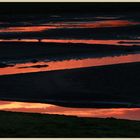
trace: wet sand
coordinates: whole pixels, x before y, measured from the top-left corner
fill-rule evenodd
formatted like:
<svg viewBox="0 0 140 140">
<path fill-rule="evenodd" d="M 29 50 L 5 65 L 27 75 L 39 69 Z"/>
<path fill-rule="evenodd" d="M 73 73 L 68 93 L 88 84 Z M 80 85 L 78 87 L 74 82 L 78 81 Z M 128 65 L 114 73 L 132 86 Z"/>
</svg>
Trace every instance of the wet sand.
<svg viewBox="0 0 140 140">
<path fill-rule="evenodd" d="M 138 107 L 140 99 L 139 92 L 140 94 L 140 88 L 139 84 L 140 76 L 139 71 L 140 73 L 140 64 L 138 61 L 137 63 L 117 64 L 115 65 L 101 66 L 85 68 L 81 68 L 68 70 L 63 70 L 43 72 L 33 73 L 21 74 L 0 76 L 0 99 L 20 101 L 43 102 L 50 103 L 58 105 L 76 107 L 104 107 L 102 108 L 109 107 Z M 95 103 L 96 102 L 100 102 L 100 105 Z M 108 105 L 108 102 L 114 103 Z M 116 105 L 113 104 L 116 102 Z"/>
</svg>

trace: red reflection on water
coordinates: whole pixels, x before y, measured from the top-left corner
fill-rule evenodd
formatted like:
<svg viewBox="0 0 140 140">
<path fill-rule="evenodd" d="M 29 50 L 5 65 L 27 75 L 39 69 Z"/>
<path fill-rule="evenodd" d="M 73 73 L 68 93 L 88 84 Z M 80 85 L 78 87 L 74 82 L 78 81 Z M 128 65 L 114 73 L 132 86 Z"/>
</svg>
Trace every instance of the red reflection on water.
<svg viewBox="0 0 140 140">
<path fill-rule="evenodd" d="M 113 27 L 121 27 L 125 26 L 136 25 L 140 24 L 140 22 L 137 22 L 125 20 L 104 20 L 104 21 L 84 22 L 63 22 L 55 23 L 54 25 L 60 28 L 98 28 Z"/>
<path fill-rule="evenodd" d="M 83 39 L 81 40 L 79 39 L 42 39 L 42 42 L 47 42 L 47 43 L 51 42 L 56 43 L 77 43 L 92 44 L 99 44 L 106 45 L 104 44 L 109 45 L 115 45 L 130 46 L 135 45 L 135 43 L 138 45 L 140 45 L 140 40 L 100 40 L 86 39 L 87 40 Z M 122 42 L 124 43 L 121 43 Z"/>
<path fill-rule="evenodd" d="M 107 65 L 114 64 L 125 63 L 136 62 L 140 62 L 140 54 L 127 54 L 129 55 L 119 56 L 110 57 L 94 58 L 90 58 L 77 60 L 71 59 L 73 60 L 54 61 L 46 62 L 28 63 L 16 64 L 15 66 L 11 67 L 0 68 L 0 75 L 6 75 L 10 74 L 25 73 L 35 72 L 44 71 L 49 71 L 54 70 L 67 69 L 80 68 L 85 67 L 96 66 Z M 49 66 L 39 68 L 31 67 L 36 65 L 47 65 Z"/>
<path fill-rule="evenodd" d="M 36 25 L 31 26 L 27 26 L 13 27 L 8 27 L 2 28 L 1 27 L 0 32 L 6 33 L 7 32 L 14 32 L 12 33 L 17 32 L 38 32 L 51 29 L 62 28 L 97 28 L 114 27 L 122 27 L 127 26 L 136 25 L 140 24 L 140 22 L 137 22 L 125 20 L 103 20 L 105 21 L 83 22 L 66 22 L 50 23 L 45 24 L 34 26 Z"/>
<path fill-rule="evenodd" d="M 121 118 L 125 119 L 140 120 L 140 108 L 135 108 L 129 109 L 125 108 L 117 109 L 103 109 L 85 108 L 76 108 L 62 107 L 54 105 L 48 104 L 38 103 L 16 102 L 0 101 L 0 110 L 10 111 L 21 112 L 31 112 L 47 114 L 60 114 L 69 115 L 73 115 L 81 117 L 99 117 L 103 118 L 110 117 Z"/>
<path fill-rule="evenodd" d="M 140 40 L 101 40 L 85 39 L 0 39 L 0 42 L 33 42 L 35 43 L 41 41 L 39 42 L 48 43 L 77 43 L 90 44 L 94 44 L 109 45 L 116 45 L 127 46 L 140 45 Z"/>
<path fill-rule="evenodd" d="M 38 32 L 50 29 L 55 29 L 55 27 L 51 26 L 24 26 L 20 27 L 9 27 L 0 29 L 0 32 L 7 33 L 5 32 L 10 32 L 8 33 L 13 32 Z"/>
</svg>

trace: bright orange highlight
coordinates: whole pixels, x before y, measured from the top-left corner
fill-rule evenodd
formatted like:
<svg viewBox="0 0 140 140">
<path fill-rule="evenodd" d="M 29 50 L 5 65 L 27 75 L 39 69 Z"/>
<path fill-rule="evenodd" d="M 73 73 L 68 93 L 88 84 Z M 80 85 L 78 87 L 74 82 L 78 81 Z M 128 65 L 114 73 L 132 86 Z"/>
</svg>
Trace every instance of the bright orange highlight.
<svg viewBox="0 0 140 140">
<path fill-rule="evenodd" d="M 11 67 L 0 68 L 0 75 L 6 75 L 10 74 L 25 73 L 35 72 L 44 71 L 49 71 L 54 70 L 67 69 L 80 68 L 85 67 L 96 66 L 107 65 L 114 64 L 125 63 L 136 62 L 140 62 L 140 54 L 130 54 L 126 55 L 110 57 L 94 58 L 81 59 L 77 60 L 67 60 L 59 61 L 41 62 L 34 63 L 28 62 L 29 63 L 16 64 L 15 66 Z M 37 65 L 47 65 L 49 66 L 39 68 L 35 68 L 31 67 Z"/>
<path fill-rule="evenodd" d="M 125 20 L 106 20 L 102 21 L 98 21 L 84 22 L 64 22 L 48 23 L 40 25 L 27 26 L 11 27 L 2 28 L 1 27 L 0 32 L 6 33 L 10 32 L 8 33 L 14 32 L 12 33 L 17 32 L 39 32 L 52 29 L 61 28 L 97 28 L 114 27 L 120 27 L 136 25 L 140 24 L 140 22 L 136 22 Z"/>
<path fill-rule="evenodd" d="M 85 108 L 74 108 L 62 107 L 54 105 L 49 104 L 35 103 L 16 102 L 1 101 L 0 102 L 0 110 L 10 111 L 21 112 L 28 112 L 33 113 L 33 112 L 37 113 L 50 114 L 57 114 L 72 115 L 82 117 L 98 117 L 102 118 L 111 117 L 127 119 L 138 120 L 140 120 L 140 108 L 126 109 L 128 108 L 114 109 L 103 109 Z"/>
</svg>

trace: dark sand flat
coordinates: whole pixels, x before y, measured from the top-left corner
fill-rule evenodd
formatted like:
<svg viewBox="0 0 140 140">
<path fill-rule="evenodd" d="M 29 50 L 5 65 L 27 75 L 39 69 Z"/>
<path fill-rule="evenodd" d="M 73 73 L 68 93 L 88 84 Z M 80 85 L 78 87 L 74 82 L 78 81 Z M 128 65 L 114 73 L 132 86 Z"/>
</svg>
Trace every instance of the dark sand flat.
<svg viewBox="0 0 140 140">
<path fill-rule="evenodd" d="M 107 54 L 118 53 L 122 54 L 127 53 L 138 51 L 140 50 L 140 47 L 138 46 L 129 47 L 113 45 L 104 45 L 96 44 L 96 45 L 77 43 L 48 43 L 38 42 L 34 43 L 30 42 L 0 42 L 0 60 L 11 60 L 35 58 L 40 58 L 52 56 L 66 56 L 72 54 L 79 54 L 83 53 L 96 54 L 94 55 L 100 54 L 102 53 L 103 55 Z"/>
<path fill-rule="evenodd" d="M 140 136 L 140 121 L 124 120 L 123 119 L 107 118 L 103 119 L 99 118 L 82 118 L 74 116 L 54 115 L 43 114 L 29 113 L 21 113 L 7 112 L 1 111 L 0 114 L 0 137 L 3 138 L 56 138 L 106 138 L 104 137 L 111 138 L 133 138 L 131 137 L 139 138 Z"/>
<path fill-rule="evenodd" d="M 63 70 L 43 72 L 31 73 L 24 74 L 10 75 L 0 76 L 0 99 L 16 100 L 21 101 L 28 101 L 43 102 L 56 104 L 75 107 L 75 106 L 82 107 L 114 107 L 110 105 L 105 106 L 106 102 L 117 102 L 115 107 L 138 107 L 140 100 L 140 88 L 139 84 L 140 80 L 140 63 L 136 63 L 118 64 L 114 65 L 102 66 L 85 68 L 81 68 L 68 70 Z M 103 102 L 103 106 L 99 106 L 91 102 L 99 102 Z M 118 102 L 122 103 L 126 103 L 126 104 L 118 106 Z"/>
</svg>

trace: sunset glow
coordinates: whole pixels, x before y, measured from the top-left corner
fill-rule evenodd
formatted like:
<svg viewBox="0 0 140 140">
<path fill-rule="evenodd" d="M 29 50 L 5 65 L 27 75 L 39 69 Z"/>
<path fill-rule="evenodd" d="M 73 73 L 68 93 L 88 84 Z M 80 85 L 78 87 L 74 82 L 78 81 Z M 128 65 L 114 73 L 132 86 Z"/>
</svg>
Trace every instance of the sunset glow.
<svg viewBox="0 0 140 140">
<path fill-rule="evenodd" d="M 14 66 L 10 67 L 0 68 L 0 75 L 16 74 L 21 73 L 27 73 L 34 72 L 45 71 L 58 70 L 69 69 L 78 68 L 94 66 L 108 65 L 113 64 L 125 63 L 136 62 L 140 62 L 140 54 L 130 54 L 126 55 L 118 56 L 111 57 L 111 56 L 99 58 L 91 58 L 75 60 L 74 59 L 72 60 L 54 61 L 47 62 L 43 62 L 31 63 L 32 62 L 17 64 Z M 39 68 L 31 67 L 37 65 L 49 65 Z"/>
<path fill-rule="evenodd" d="M 116 45 L 127 46 L 140 45 L 140 40 L 103 40 L 87 39 L 42 39 L 44 38 L 40 39 L 40 41 L 43 43 L 74 43 L 74 44 L 78 43 L 89 44 L 94 44 L 109 45 Z M 36 42 L 34 43 L 39 42 L 39 40 L 39 39 L 6 39 L 8 40 L 4 39 L 0 39 L 0 42 Z M 121 43 L 122 42 L 124 43 Z"/>
<path fill-rule="evenodd" d="M 47 73 L 40 73 L 45 75 L 50 73 L 46 71 L 52 71 L 65 70 L 66 72 L 70 69 L 93 67 L 104 66 L 108 65 L 121 64 L 140 62 L 140 55 L 139 51 L 140 41 L 140 34 L 134 29 L 139 29 L 140 23 L 137 17 L 132 18 L 119 15 L 111 16 L 89 15 L 88 17 L 84 16 L 68 15 L 46 15 L 42 15 L 40 18 L 32 15 L 31 18 L 22 16 L 14 22 L 12 21 L 0 22 L 1 26 L 0 31 L 1 38 L 0 39 L 1 58 L 0 65 L 0 71 L 1 81 L 4 86 L 2 86 L 1 91 L 0 110 L 18 112 L 23 112 L 49 114 L 72 115 L 80 117 L 99 117 L 101 118 L 112 117 L 125 119 L 140 120 L 140 108 L 122 108 L 114 109 L 116 108 L 105 109 L 87 108 L 80 108 L 64 107 L 51 104 L 41 103 L 17 102 L 26 100 L 31 101 L 30 99 L 41 96 L 41 101 L 47 102 L 47 95 L 52 96 L 59 96 L 59 93 L 67 92 L 67 86 L 71 89 L 70 99 L 72 98 L 76 92 L 78 98 L 76 104 L 80 100 L 79 98 L 85 99 L 88 93 L 89 99 L 90 99 L 91 94 L 95 94 L 95 102 L 99 92 L 104 94 L 103 88 L 104 89 L 109 92 L 111 88 L 111 93 L 108 93 L 107 97 L 101 94 L 101 99 L 105 100 L 109 97 L 108 103 L 111 102 L 121 104 L 118 100 L 122 97 L 123 103 L 130 101 L 129 106 L 139 99 L 138 95 L 133 103 L 126 98 L 131 97 L 128 89 L 126 80 L 122 81 L 121 77 L 122 84 L 120 90 L 117 84 L 110 84 L 113 80 L 115 81 L 120 76 L 116 71 L 115 67 L 110 72 L 115 71 L 115 75 L 109 73 L 108 77 L 111 76 L 111 82 L 105 87 L 101 84 L 97 85 L 98 88 L 93 87 L 93 90 L 87 87 L 85 83 L 88 81 L 93 80 L 90 84 L 94 83 L 103 83 L 105 73 L 110 71 L 103 71 L 103 80 L 100 78 L 95 79 L 94 75 L 92 80 L 90 74 L 88 77 L 88 68 L 87 71 L 87 79 L 84 77 L 81 81 L 80 77 L 83 77 L 78 73 L 78 78 L 75 80 L 71 80 L 72 74 L 69 79 L 60 80 L 62 79 L 58 76 L 49 78 L 44 76 L 37 79 L 41 79 L 37 85 L 38 86 L 33 86 L 33 81 L 27 83 L 27 89 L 24 80 L 28 81 L 27 73 L 34 73 L 30 74 L 32 79 L 32 74 L 36 79 L 37 72 L 45 72 Z M 17 77 L 22 77 L 21 82 L 19 79 L 19 87 L 15 81 L 15 85 L 12 86 L 11 77 Z M 59 81 L 58 88 L 61 92 L 56 92 L 54 88 L 54 82 L 50 82 L 51 78 Z M 2 101 L 2 99 L 10 99 L 15 101 Z M 62 99 L 54 99 L 54 104 Z M 20 94 L 22 100 L 16 100 L 17 98 Z M 24 97 L 28 92 L 31 97 Z M 130 65 L 130 74 L 132 69 L 132 73 L 134 69 Z M 129 79 L 129 74 L 123 79 Z M 73 102 L 70 100 L 69 105 L 70 107 Z M 9 86 L 12 90 L 8 92 L 8 88 Z M 120 95 L 116 95 L 117 92 L 121 92 Z M 33 87 L 38 87 L 33 91 Z M 94 67 L 93 69 L 93 74 L 95 74 Z M 136 86 L 131 84 L 132 88 Z M 14 75 L 12 76 L 4 76 L 6 75 Z M 62 90 L 60 87 L 62 83 Z M 32 87 L 29 87 L 30 83 Z M 125 91 L 125 95 L 122 93 Z M 41 85 L 45 84 L 45 86 Z M 101 91 L 97 89 L 101 89 Z"/>
<path fill-rule="evenodd" d="M 140 23 L 140 22 L 136 22 L 125 20 L 103 20 L 105 21 L 101 21 L 85 22 L 63 22 L 49 23 L 45 23 L 40 25 L 34 26 L 36 25 L 30 26 L 26 26 L 10 27 L 5 27 L 0 29 L 0 33 L 4 33 L 25 32 L 39 32 L 52 29 L 65 28 L 104 28 L 109 27 L 107 28 L 116 27 L 122 27 L 126 26 L 139 25 Z"/>
<path fill-rule="evenodd" d="M 14 32 L 12 33 L 17 32 L 38 32 L 51 29 L 52 29 L 56 28 L 52 26 L 24 26 L 22 27 L 9 27 L 1 29 L 0 28 L 0 32 L 7 33 L 11 33 Z"/>
<path fill-rule="evenodd" d="M 139 22 L 135 22 L 126 20 L 103 20 L 105 21 L 101 21 L 87 22 L 75 22 L 77 23 L 73 22 L 66 22 L 64 23 L 62 22 L 54 24 L 56 27 L 63 28 L 98 28 L 113 27 L 120 27 L 127 26 L 136 25 L 140 24 Z"/>
<path fill-rule="evenodd" d="M 19 112 L 41 113 L 46 114 L 51 114 L 68 115 L 72 115 L 82 117 L 97 117 L 104 118 L 111 117 L 127 119 L 138 120 L 140 120 L 140 110 L 139 108 L 129 109 L 124 108 L 118 109 L 103 109 L 85 108 L 74 108 L 62 107 L 54 105 L 38 103 L 34 103 L 16 102 L 4 101 L 0 101 L 0 110 L 10 111 Z"/>
</svg>

